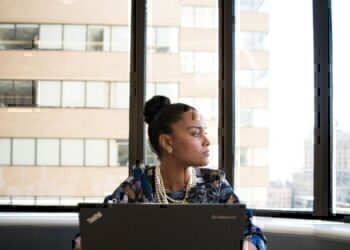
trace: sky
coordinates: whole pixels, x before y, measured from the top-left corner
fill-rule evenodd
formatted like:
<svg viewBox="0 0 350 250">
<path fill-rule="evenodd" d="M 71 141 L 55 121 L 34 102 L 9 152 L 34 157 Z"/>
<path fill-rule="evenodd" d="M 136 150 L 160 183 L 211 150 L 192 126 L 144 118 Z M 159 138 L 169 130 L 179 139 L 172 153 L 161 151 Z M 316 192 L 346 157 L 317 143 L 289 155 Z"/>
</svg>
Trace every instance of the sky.
<svg viewBox="0 0 350 250">
<path fill-rule="evenodd" d="M 314 83 L 313 68 L 313 38 L 312 15 L 312 0 L 297 0 L 291 1 L 269 0 L 268 10 L 269 16 L 269 38 L 268 42 L 270 62 L 269 74 L 270 114 L 270 146 L 269 157 L 270 163 L 269 174 L 270 180 L 278 179 L 291 180 L 293 172 L 301 171 L 304 163 L 304 139 L 312 134 L 314 122 L 314 98 L 313 87 Z M 343 130 L 350 130 L 350 113 L 347 108 L 350 90 L 350 85 L 347 80 L 350 51 L 348 47 L 350 43 L 350 32 L 346 24 L 350 23 L 348 12 L 350 8 L 350 1 L 340 0 L 332 0 L 333 58 L 333 116 L 337 128 Z"/>
</svg>

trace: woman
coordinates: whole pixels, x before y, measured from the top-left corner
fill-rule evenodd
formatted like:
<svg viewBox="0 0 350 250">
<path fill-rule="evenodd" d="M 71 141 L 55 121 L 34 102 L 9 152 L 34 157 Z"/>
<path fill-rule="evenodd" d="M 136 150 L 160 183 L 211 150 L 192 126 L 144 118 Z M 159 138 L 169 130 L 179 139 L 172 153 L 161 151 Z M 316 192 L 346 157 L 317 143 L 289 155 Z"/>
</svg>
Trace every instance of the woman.
<svg viewBox="0 0 350 250">
<path fill-rule="evenodd" d="M 148 126 L 148 133 L 150 146 L 154 153 L 158 155 L 159 163 L 157 166 L 150 166 L 144 167 L 141 165 L 135 166 L 132 176 L 127 179 L 116 189 L 112 195 L 106 197 L 105 202 L 117 203 L 140 202 L 171 203 L 239 203 L 238 197 L 234 193 L 228 182 L 224 179 L 224 173 L 220 170 L 201 168 L 198 167 L 207 165 L 209 161 L 209 147 L 210 143 L 206 135 L 206 125 L 204 120 L 194 107 L 180 103 L 171 104 L 169 98 L 162 96 L 155 96 L 146 103 L 144 110 L 144 119 Z M 254 226 L 251 221 L 251 215 L 248 209 L 245 230 L 245 237 L 243 249 L 253 249 L 266 250 L 266 240 L 260 229 Z"/>
</svg>

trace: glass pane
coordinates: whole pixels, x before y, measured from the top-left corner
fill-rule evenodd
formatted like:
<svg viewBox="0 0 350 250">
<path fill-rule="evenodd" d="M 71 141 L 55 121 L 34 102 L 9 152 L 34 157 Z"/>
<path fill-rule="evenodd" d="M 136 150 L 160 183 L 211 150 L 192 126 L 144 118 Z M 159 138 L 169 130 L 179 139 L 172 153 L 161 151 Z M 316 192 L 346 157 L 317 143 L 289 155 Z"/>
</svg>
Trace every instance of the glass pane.
<svg viewBox="0 0 350 250">
<path fill-rule="evenodd" d="M 130 51 L 130 27 L 128 26 L 124 27 L 120 26 L 122 27 L 112 27 L 112 48 L 111 46 L 112 51 Z"/>
<path fill-rule="evenodd" d="M 40 81 L 39 84 L 39 106 L 46 107 L 59 107 L 61 103 L 61 85 L 60 81 Z"/>
<path fill-rule="evenodd" d="M 104 166 L 108 165 L 107 161 L 108 155 L 108 145 L 107 140 L 96 140 L 89 139 L 85 141 L 85 164 L 88 166 Z"/>
<path fill-rule="evenodd" d="M 347 23 L 350 21 L 350 18 L 347 10 L 350 6 L 348 1 L 332 0 L 333 48 L 333 157 L 333 211 L 336 213 L 350 213 L 350 121 L 348 108 L 349 100 L 348 95 L 349 91 L 347 63 L 350 53 L 348 46 L 350 39 L 350 34 Z"/>
<path fill-rule="evenodd" d="M 128 152 L 121 145 L 120 158 L 124 167 L 118 167 L 118 145 L 110 146 L 109 141 L 120 141 L 127 145 L 129 138 L 130 26 L 131 16 L 131 0 L 85 1 L 65 1 L 39 1 L 40 4 L 26 4 L 26 11 L 12 11 L 10 15 L 1 16 L 0 33 L 1 66 L 0 93 L 0 107 L 5 107 L 0 119 L 1 142 L 0 149 L 0 184 L 6 185 L 1 191 L 0 203 L 13 204 L 54 205 L 75 205 L 79 202 L 88 201 L 102 202 L 105 196 L 111 193 L 128 175 Z M 12 10 L 18 1 L 0 1 L 1 10 Z M 39 44 L 39 51 L 3 51 L 17 48 L 30 49 Z M 26 108 L 28 103 L 37 102 L 40 108 Z M 29 138 L 35 143 L 20 143 Z M 121 83 L 112 90 L 112 83 Z M 104 142 L 95 146 L 95 140 Z M 21 104 L 21 109 L 15 106 Z"/>
<path fill-rule="evenodd" d="M 210 162 L 209 167 L 218 168 L 218 159 L 217 154 L 218 146 L 218 123 L 217 116 L 213 115 L 218 113 L 218 94 L 218 26 L 217 22 L 218 8 L 218 1 L 214 0 L 205 1 L 201 0 L 181 1 L 171 1 L 171 4 L 166 4 L 161 0 L 147 1 L 147 57 L 146 94 L 147 100 L 156 94 L 164 95 L 170 98 L 172 102 L 181 102 L 189 104 L 202 111 L 203 116 L 205 117 L 208 128 L 208 134 L 211 145 Z M 147 152 L 146 163 L 150 164 L 154 164 L 158 158 L 153 155 L 148 145 L 146 147 Z"/>
<path fill-rule="evenodd" d="M 12 106 L 15 104 L 14 93 L 13 85 L 13 81 L 0 80 L 0 107 Z"/>
<path fill-rule="evenodd" d="M 71 166 L 83 166 L 84 164 L 84 141 L 81 139 L 62 139 L 61 144 L 61 163 L 62 165 Z"/>
<path fill-rule="evenodd" d="M 83 107 L 85 104 L 85 84 L 84 82 L 74 81 L 63 81 L 62 94 L 62 106 L 67 107 Z"/>
<path fill-rule="evenodd" d="M 39 48 L 42 49 L 53 49 L 51 50 L 58 49 L 62 49 L 62 44 L 63 26 L 61 25 L 40 25 L 40 43 Z"/>
<path fill-rule="evenodd" d="M 119 83 L 112 83 L 111 88 L 111 106 L 112 108 L 127 109 L 129 108 L 129 96 L 130 88 L 129 83 L 117 82 Z"/>
<path fill-rule="evenodd" d="M 16 47 L 14 45 L 15 35 L 15 25 L 13 24 L 0 24 L 0 50 L 12 49 Z"/>
<path fill-rule="evenodd" d="M 236 6 L 237 29 L 235 34 L 236 46 L 236 70 L 235 74 L 236 106 L 236 126 L 235 189 L 241 200 L 246 202 L 249 207 L 275 209 L 312 210 L 313 204 L 313 167 L 312 162 L 305 159 L 312 159 L 313 152 L 314 100 L 314 84 L 312 1 L 297 0 L 292 2 L 280 1 L 269 1 L 268 7 L 262 0 L 240 0 Z M 294 17 L 298 12 L 298 19 Z M 264 5 L 264 11 L 260 10 Z"/>
<path fill-rule="evenodd" d="M 108 106 L 108 91 L 109 91 L 108 87 L 108 83 L 104 82 L 87 82 L 86 85 L 86 92 L 87 90 L 86 97 L 86 106 L 89 107 L 94 107 L 107 108 Z"/>
<path fill-rule="evenodd" d="M 64 28 L 64 42 L 63 46 L 65 50 L 79 50 L 81 51 L 86 50 L 86 26 L 80 25 L 65 25 Z"/>
<path fill-rule="evenodd" d="M 11 163 L 11 139 L 1 138 L 0 139 L 0 165 L 10 165 Z"/>
<path fill-rule="evenodd" d="M 59 165 L 59 149 L 60 151 L 59 144 L 59 140 L 57 139 L 38 139 L 37 142 L 37 165 Z"/>
<path fill-rule="evenodd" d="M 15 34 L 16 44 L 13 49 L 34 49 L 38 48 L 39 34 L 39 29 L 38 25 L 34 24 L 17 24 Z"/>
<path fill-rule="evenodd" d="M 87 49 L 91 51 L 107 51 L 109 50 L 110 40 L 110 28 L 107 26 L 88 26 L 88 45 Z"/>
<path fill-rule="evenodd" d="M 33 139 L 13 139 L 12 152 L 12 161 L 13 165 L 34 165 L 35 163 L 35 140 Z"/>
<path fill-rule="evenodd" d="M 36 85 L 31 81 L 14 81 L 14 95 L 15 101 L 14 105 L 17 106 L 31 106 L 35 104 L 34 87 Z"/>
</svg>

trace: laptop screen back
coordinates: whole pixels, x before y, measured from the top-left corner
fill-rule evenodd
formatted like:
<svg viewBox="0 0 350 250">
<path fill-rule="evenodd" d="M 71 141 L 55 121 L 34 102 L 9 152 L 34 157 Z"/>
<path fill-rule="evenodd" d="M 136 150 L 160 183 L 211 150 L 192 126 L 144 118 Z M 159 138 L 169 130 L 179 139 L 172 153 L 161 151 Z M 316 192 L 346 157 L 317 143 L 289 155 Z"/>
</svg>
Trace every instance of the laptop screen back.
<svg viewBox="0 0 350 250">
<path fill-rule="evenodd" d="M 171 204 L 167 205 L 153 204 L 80 204 L 80 213 L 79 218 L 83 250 L 102 249 L 120 249 L 124 250 L 129 249 L 142 250 L 147 249 L 158 250 L 202 249 L 239 250 L 241 247 L 241 241 L 243 237 L 245 206 L 240 204 L 229 205 L 223 204 L 193 204 L 181 205 Z"/>
</svg>

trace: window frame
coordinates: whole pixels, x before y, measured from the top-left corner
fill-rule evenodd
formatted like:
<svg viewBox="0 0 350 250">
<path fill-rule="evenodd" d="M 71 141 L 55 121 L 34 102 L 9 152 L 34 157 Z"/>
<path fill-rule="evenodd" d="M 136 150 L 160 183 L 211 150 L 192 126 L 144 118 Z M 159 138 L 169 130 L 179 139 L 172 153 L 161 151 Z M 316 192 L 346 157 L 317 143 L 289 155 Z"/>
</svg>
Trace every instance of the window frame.
<svg viewBox="0 0 350 250">
<path fill-rule="evenodd" d="M 314 56 L 314 85 L 317 92 L 314 96 L 315 108 L 315 117 L 314 138 L 315 142 L 314 147 L 314 204 L 313 211 L 305 211 L 252 209 L 259 216 L 286 218 L 315 219 L 350 222 L 350 214 L 337 214 L 332 211 L 332 129 L 331 125 L 332 117 L 332 59 L 331 0 L 313 0 Z M 239 0 L 218 0 L 219 33 L 219 63 L 218 68 L 219 74 L 219 128 L 219 149 L 219 168 L 226 172 L 227 179 L 233 187 L 234 181 L 233 174 L 235 159 L 235 130 L 231 125 L 235 123 L 235 70 L 235 61 L 235 27 L 236 23 L 234 19 L 235 3 Z M 130 73 L 129 148 L 129 174 L 131 174 L 133 165 L 142 162 L 145 158 L 145 133 L 142 112 L 145 99 L 146 82 L 145 73 L 146 63 L 146 10 L 147 0 L 132 0 L 131 9 Z M 78 206 L 24 206 L 0 205 L 0 211 L 53 212 L 78 212 Z"/>
</svg>

